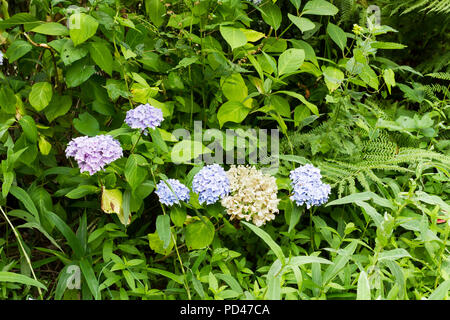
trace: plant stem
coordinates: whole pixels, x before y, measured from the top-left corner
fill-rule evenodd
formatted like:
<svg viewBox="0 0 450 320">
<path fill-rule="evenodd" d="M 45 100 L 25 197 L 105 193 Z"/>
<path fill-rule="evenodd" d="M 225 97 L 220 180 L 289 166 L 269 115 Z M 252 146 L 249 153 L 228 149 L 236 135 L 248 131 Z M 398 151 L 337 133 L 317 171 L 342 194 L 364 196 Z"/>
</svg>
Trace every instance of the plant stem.
<svg viewBox="0 0 450 320">
<path fill-rule="evenodd" d="M 30 258 L 26 252 L 19 235 L 14 226 L 11 222 L 1 206 L 0 205 L 0 209 L 4 217 L 12 229 L 16 237 L 20 247 L 28 264 L 34 279 L 37 281 L 38 281 L 33 269 Z M 41 290 L 39 287 L 37 287 L 41 300 L 43 300 L 43 298 Z"/>
</svg>

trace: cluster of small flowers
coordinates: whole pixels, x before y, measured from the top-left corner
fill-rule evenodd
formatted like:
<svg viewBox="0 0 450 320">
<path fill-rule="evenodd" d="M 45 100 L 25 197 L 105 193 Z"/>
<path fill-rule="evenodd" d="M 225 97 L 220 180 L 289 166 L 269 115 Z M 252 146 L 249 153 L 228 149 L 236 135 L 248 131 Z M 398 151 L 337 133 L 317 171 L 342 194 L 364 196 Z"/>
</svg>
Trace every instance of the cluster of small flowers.
<svg viewBox="0 0 450 320">
<path fill-rule="evenodd" d="M 160 125 L 163 120 L 163 114 L 161 109 L 152 106 L 148 104 L 142 104 L 137 107 L 128 111 L 127 110 L 125 121 L 131 128 L 136 129 L 141 129 L 145 135 L 149 134 L 147 128 L 151 128 L 154 129 Z"/>
<path fill-rule="evenodd" d="M 259 6 L 261 4 L 262 0 L 252 0 L 253 3 L 257 6 Z"/>
<path fill-rule="evenodd" d="M 115 140 L 112 136 L 106 135 L 98 135 L 93 137 L 83 136 L 72 139 L 69 143 L 66 149 L 66 157 L 74 157 L 77 162 L 81 172 L 88 171 L 90 176 L 103 169 L 105 165 L 111 163 L 124 155 L 119 141 Z M 126 117 L 125 121 L 132 129 L 142 129 L 146 135 L 148 126 L 153 129 L 160 125 L 163 120 L 163 115 L 161 110 L 148 104 L 142 105 L 128 111 Z M 0 50 L 0 62 L 2 62 L 2 55 Z"/>
<path fill-rule="evenodd" d="M 357 24 L 353 24 L 353 27 L 352 32 L 356 35 L 360 35 L 362 33 L 363 29 L 362 27 Z"/>
<path fill-rule="evenodd" d="M 67 157 L 73 157 L 77 162 L 81 172 L 87 171 L 91 175 L 104 168 L 104 166 L 118 159 L 123 156 L 123 151 L 119 142 L 109 135 L 98 135 L 93 137 L 83 136 L 72 139 L 69 143 L 65 151 Z"/>
<path fill-rule="evenodd" d="M 3 65 L 3 53 L 4 52 L 0 51 L 0 65 Z"/>
<path fill-rule="evenodd" d="M 217 164 L 214 164 L 203 167 L 194 177 L 192 185 L 192 188 L 195 193 L 199 194 L 199 203 L 202 205 L 205 201 L 207 205 L 212 204 L 218 201 L 219 199 L 224 197 L 228 195 L 230 191 L 230 185 L 229 180 L 224 169 Z"/>
<path fill-rule="evenodd" d="M 179 181 L 175 179 L 169 179 L 165 181 L 161 181 L 157 184 L 155 193 L 158 195 L 160 202 L 166 205 L 171 206 L 174 204 L 178 204 L 182 201 L 188 202 L 190 198 L 189 192 L 190 192 L 188 188 L 183 184 Z"/>
<path fill-rule="evenodd" d="M 221 203 L 226 209 L 228 214 L 231 215 L 231 220 L 235 218 L 240 219 L 251 220 L 256 226 L 260 226 L 271 220 L 275 219 L 275 214 L 279 212 L 278 207 L 279 200 L 277 197 L 278 188 L 274 177 L 267 175 L 253 167 L 241 165 L 237 167 L 233 165 L 227 173 L 230 183 L 231 194 L 222 199 Z"/>
<path fill-rule="evenodd" d="M 321 178 L 320 170 L 312 165 L 307 164 L 289 172 L 290 174 L 291 185 L 293 188 L 293 195 L 289 198 L 296 202 L 299 207 L 305 203 L 308 209 L 312 206 L 318 206 L 326 202 L 328 199 L 331 189 L 330 185 L 322 183 Z"/>
</svg>

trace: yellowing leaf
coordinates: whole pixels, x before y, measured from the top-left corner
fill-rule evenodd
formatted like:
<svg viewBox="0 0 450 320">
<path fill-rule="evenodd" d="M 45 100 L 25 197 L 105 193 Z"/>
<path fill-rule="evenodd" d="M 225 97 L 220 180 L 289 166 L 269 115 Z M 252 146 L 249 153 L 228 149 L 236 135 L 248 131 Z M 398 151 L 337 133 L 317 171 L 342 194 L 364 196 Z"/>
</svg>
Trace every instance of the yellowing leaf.
<svg viewBox="0 0 450 320">
<path fill-rule="evenodd" d="M 259 40 L 264 37 L 265 37 L 265 34 L 260 32 L 255 31 L 255 30 L 240 28 L 240 29 L 245 35 L 248 42 L 255 42 Z"/>
<path fill-rule="evenodd" d="M 102 186 L 102 190 L 101 209 L 106 213 L 115 213 L 118 215 L 119 219 L 124 225 L 128 225 L 131 221 L 131 216 L 125 224 L 125 221 L 122 204 L 123 202 L 122 192 L 118 189 L 107 189 Z"/>
</svg>

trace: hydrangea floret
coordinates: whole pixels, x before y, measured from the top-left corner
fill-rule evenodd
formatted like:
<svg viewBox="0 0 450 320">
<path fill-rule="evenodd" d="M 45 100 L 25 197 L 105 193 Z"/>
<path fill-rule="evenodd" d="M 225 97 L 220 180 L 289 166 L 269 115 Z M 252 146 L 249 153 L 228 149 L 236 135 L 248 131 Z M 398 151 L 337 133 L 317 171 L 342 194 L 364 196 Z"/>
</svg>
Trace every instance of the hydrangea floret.
<svg viewBox="0 0 450 320">
<path fill-rule="evenodd" d="M 144 135 L 148 135 L 148 128 L 154 129 L 159 126 L 164 119 L 163 114 L 161 109 L 154 107 L 147 103 L 148 104 L 142 104 L 133 109 L 127 111 L 125 121 L 127 125 L 134 129 L 139 129 L 143 131 Z"/>
<path fill-rule="evenodd" d="M 310 164 L 306 164 L 290 172 L 291 185 L 293 189 L 293 193 L 290 199 L 296 202 L 299 207 L 305 203 L 308 209 L 313 206 L 318 206 L 323 204 L 328 201 L 328 198 L 331 191 L 330 185 L 324 184 L 321 180 L 322 177 L 319 169 Z"/>
<path fill-rule="evenodd" d="M 229 194 L 230 190 L 230 185 L 229 180 L 225 171 L 222 167 L 217 164 L 212 164 L 204 167 L 194 176 L 192 186 L 193 191 L 199 195 L 199 203 L 203 205 L 204 201 L 208 205 L 212 204 L 216 202 Z"/>
<path fill-rule="evenodd" d="M 175 204 L 179 204 L 181 200 L 182 201 L 188 202 L 190 198 L 190 192 L 188 188 L 177 179 L 168 179 L 164 181 L 161 181 L 157 184 L 155 193 L 157 194 L 161 203 L 166 205 L 171 206 Z"/>
</svg>

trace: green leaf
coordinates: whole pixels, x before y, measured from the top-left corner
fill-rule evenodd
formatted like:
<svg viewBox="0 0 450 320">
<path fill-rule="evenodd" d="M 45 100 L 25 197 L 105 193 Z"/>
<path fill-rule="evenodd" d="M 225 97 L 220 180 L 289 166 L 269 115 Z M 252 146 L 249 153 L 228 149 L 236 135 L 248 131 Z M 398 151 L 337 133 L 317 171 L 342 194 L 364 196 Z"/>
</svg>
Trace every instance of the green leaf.
<svg viewBox="0 0 450 320">
<path fill-rule="evenodd" d="M 34 286 L 38 287 L 42 289 L 47 290 L 46 286 L 44 285 L 40 282 L 27 276 L 20 274 L 9 272 L 4 271 L 0 271 L 0 283 L 4 282 L 17 283 Z"/>
<path fill-rule="evenodd" d="M 34 120 L 31 116 L 27 115 L 25 115 L 18 121 L 21 126 L 24 133 L 28 141 L 32 143 L 36 143 L 38 134 L 35 121 Z"/>
<path fill-rule="evenodd" d="M 447 280 L 443 282 L 429 295 L 428 300 L 445 300 L 450 290 L 450 280 Z"/>
<path fill-rule="evenodd" d="M 306 105 L 310 111 L 314 113 L 315 115 L 319 115 L 319 112 L 317 106 L 313 104 L 306 100 L 306 98 L 302 95 L 298 93 L 291 91 L 287 91 L 281 90 L 283 91 L 278 91 L 275 93 L 282 93 L 290 96 L 296 98 Z"/>
<path fill-rule="evenodd" d="M 187 163 L 192 159 L 196 158 L 202 154 L 206 153 L 210 153 L 213 151 L 203 145 L 200 141 L 190 140 L 183 140 L 173 145 L 171 152 L 171 161 L 175 163 Z"/>
<path fill-rule="evenodd" d="M 232 49 L 233 50 L 246 44 L 247 40 L 245 35 L 240 29 L 231 27 L 221 26 L 220 27 L 220 32 L 222 36 L 231 47 Z"/>
<path fill-rule="evenodd" d="M 324 0 L 311 0 L 313 1 L 308 1 L 305 5 L 303 9 L 302 14 L 319 15 L 334 15 L 338 12 L 338 8 L 329 2 Z"/>
<path fill-rule="evenodd" d="M 221 106 L 218 111 L 217 116 L 219 122 L 220 128 L 228 121 L 237 123 L 241 123 L 247 116 L 251 109 L 247 108 L 244 104 L 236 101 L 228 101 Z"/>
<path fill-rule="evenodd" d="M 132 190 L 134 190 L 140 186 L 146 179 L 148 170 L 144 166 L 148 164 L 146 159 L 139 155 L 135 154 L 131 154 L 128 158 L 125 167 L 124 171 L 125 177 L 129 185 L 131 186 Z"/>
<path fill-rule="evenodd" d="M 39 214 L 37 209 L 34 203 L 28 193 L 26 192 L 21 188 L 17 186 L 11 186 L 10 191 L 11 194 L 19 200 L 20 200 L 25 207 L 29 212 L 33 214 L 37 221 L 39 221 Z"/>
<path fill-rule="evenodd" d="M 44 23 L 32 29 L 31 31 L 47 35 L 58 36 L 65 36 L 69 34 L 69 31 L 66 26 L 63 25 L 59 23 L 53 22 L 47 22 L 49 23 Z"/>
<path fill-rule="evenodd" d="M 262 5 L 261 7 L 262 17 L 265 22 L 270 25 L 273 29 L 278 30 L 281 25 L 282 19 L 282 14 L 280 9 L 278 6 L 271 2 L 266 2 L 263 7 Z"/>
<path fill-rule="evenodd" d="M 245 35 L 248 42 L 255 42 L 259 40 L 265 36 L 265 34 L 261 32 L 256 31 L 251 29 L 247 29 L 241 28 L 240 29 Z"/>
<path fill-rule="evenodd" d="M 44 109 L 50 102 L 52 98 L 53 93 L 51 84 L 47 82 L 39 82 L 35 84 L 34 84 L 29 95 L 29 101 L 35 110 L 40 111 Z"/>
<path fill-rule="evenodd" d="M 90 50 L 89 50 L 91 57 L 98 66 L 104 71 L 111 76 L 112 74 L 113 58 L 111 53 L 107 45 L 103 43 L 98 42 L 94 42 L 90 44 Z"/>
<path fill-rule="evenodd" d="M 80 114 L 78 118 L 73 119 L 73 124 L 76 130 L 81 133 L 90 136 L 94 136 L 98 134 L 99 132 L 99 124 L 97 120 L 97 119 L 87 112 L 83 112 L 85 113 Z"/>
<path fill-rule="evenodd" d="M 145 0 L 145 6 L 147 14 L 148 15 L 150 19 L 156 27 L 160 27 L 163 24 L 164 20 L 164 15 L 166 14 L 166 10 L 164 4 L 164 2 L 159 0 Z"/>
<path fill-rule="evenodd" d="M 288 17 L 291 21 L 293 23 L 303 32 L 305 32 L 311 30 L 315 28 L 315 25 L 310 19 L 296 16 L 293 15 L 288 13 Z"/>
<path fill-rule="evenodd" d="M 243 221 L 240 222 L 242 223 L 250 229 L 266 243 L 274 253 L 279 260 L 284 264 L 286 258 L 285 257 L 283 252 L 281 248 L 270 236 L 270 235 L 260 228 L 250 223 Z"/>
<path fill-rule="evenodd" d="M 70 38 L 72 39 L 74 46 L 76 46 L 84 42 L 93 36 L 96 32 L 99 24 L 95 18 L 91 16 L 84 13 L 75 13 L 69 17 L 69 29 Z"/>
<path fill-rule="evenodd" d="M 374 70 L 368 65 L 363 65 L 362 70 L 358 75 L 361 79 L 362 80 L 371 87 L 375 89 L 376 90 L 378 90 L 379 82 L 378 78 Z"/>
<path fill-rule="evenodd" d="M 290 1 L 294 6 L 297 10 L 299 9 L 301 4 L 301 0 L 290 0 Z"/>
<path fill-rule="evenodd" d="M 170 217 L 172 221 L 175 226 L 179 227 L 183 226 L 184 223 L 187 215 L 186 208 L 178 206 L 173 206 L 170 211 Z"/>
<path fill-rule="evenodd" d="M 79 60 L 70 66 L 67 71 L 66 76 L 66 81 L 67 85 L 69 88 L 74 87 L 76 87 L 88 80 L 95 72 L 95 66 L 91 65 L 87 65 L 85 60 Z"/>
<path fill-rule="evenodd" d="M 323 68 L 323 73 L 325 80 L 325 82 L 330 92 L 332 92 L 336 90 L 344 80 L 344 73 L 340 70 L 334 67 L 328 66 Z"/>
<path fill-rule="evenodd" d="M 10 18 L 2 21 L 0 21 L 0 29 L 5 29 L 13 27 L 19 25 L 24 25 L 25 29 L 25 31 L 27 31 L 32 28 L 41 23 L 36 17 L 28 13 L 22 12 L 17 14 L 16 14 Z"/>
<path fill-rule="evenodd" d="M 4 85 L 0 88 L 0 106 L 5 113 L 11 114 L 15 114 L 16 112 L 16 105 L 17 99 L 13 91 L 8 87 Z"/>
<path fill-rule="evenodd" d="M 326 259 L 320 257 L 312 256 L 298 256 L 290 258 L 286 258 L 286 263 L 290 266 L 298 266 L 311 263 L 328 264 L 333 264 L 332 262 Z"/>
<path fill-rule="evenodd" d="M 15 40 L 8 48 L 6 52 L 6 56 L 8 59 L 8 63 L 12 63 L 20 58 L 25 55 L 32 50 L 32 45 L 26 41 L 22 40 Z"/>
<path fill-rule="evenodd" d="M 305 54 L 304 50 L 300 49 L 296 49 L 292 48 L 285 51 L 281 54 L 278 60 L 278 75 L 280 76 L 283 74 L 289 73 L 297 71 L 302 64 L 303 64 L 305 56 Z"/>
<path fill-rule="evenodd" d="M 358 242 L 353 240 L 353 241 L 344 248 L 333 262 L 333 264 L 328 267 L 325 272 L 323 276 L 323 283 L 327 284 L 329 282 L 343 269 L 350 259 L 356 249 Z"/>
<path fill-rule="evenodd" d="M 377 42 L 372 42 L 371 45 L 372 48 L 381 49 L 402 49 L 408 46 L 400 44 L 399 43 L 389 42 L 383 42 L 375 41 Z"/>
<path fill-rule="evenodd" d="M 48 121 L 51 122 L 57 118 L 66 114 L 70 109 L 72 105 L 72 96 L 68 95 L 61 96 L 57 94 L 54 94 L 49 104 L 45 109 L 44 113 Z"/>
<path fill-rule="evenodd" d="M 194 222 L 187 225 L 185 233 L 185 237 L 186 245 L 189 250 L 201 249 L 206 247 L 212 243 L 214 236 L 215 232 L 214 225 L 207 218 L 203 217 L 201 221 Z"/>
<path fill-rule="evenodd" d="M 391 92 L 391 87 L 394 87 L 396 84 L 395 78 L 395 74 L 393 70 L 391 69 L 385 69 L 383 73 L 383 77 L 389 92 L 390 94 Z"/>
<path fill-rule="evenodd" d="M 398 249 L 387 250 L 389 251 L 384 251 L 379 254 L 378 260 L 380 261 L 387 260 L 394 261 L 401 258 L 407 257 L 411 257 L 411 256 L 405 249 L 401 248 L 396 248 Z"/>
<path fill-rule="evenodd" d="M 66 240 L 68 245 L 71 247 L 76 257 L 80 258 L 84 255 L 85 251 L 81 244 L 81 243 L 72 230 L 59 216 L 52 212 L 46 210 L 46 216 L 49 220 L 51 222 L 55 225 L 58 230 L 62 233 Z"/>
<path fill-rule="evenodd" d="M 61 55 L 61 59 L 66 66 L 71 64 L 76 61 L 81 59 L 87 55 L 88 51 L 87 46 L 81 46 L 75 47 L 72 40 L 68 39 L 66 39 L 66 40 L 62 47 L 60 57 Z"/>
<path fill-rule="evenodd" d="M 292 43 L 293 47 L 299 49 L 303 49 L 305 52 L 305 59 L 306 61 L 310 61 L 317 67 L 319 67 L 318 61 L 314 50 L 310 44 L 305 41 L 301 40 L 297 40 L 291 39 L 290 42 Z"/>
<path fill-rule="evenodd" d="M 248 89 L 245 83 L 243 78 L 240 73 L 235 73 L 227 77 L 222 77 L 220 82 L 221 84 L 222 91 L 226 98 L 231 101 L 235 101 L 242 102 L 248 95 Z"/>
<path fill-rule="evenodd" d="M 148 271 L 156 274 L 161 275 L 170 279 L 178 283 L 179 284 L 183 284 L 183 275 L 177 275 L 168 271 L 154 268 L 147 268 Z"/>
<path fill-rule="evenodd" d="M 357 300 L 371 300 L 370 287 L 369 280 L 368 280 L 366 272 L 362 271 L 359 276 L 357 287 Z"/>
<path fill-rule="evenodd" d="M 271 95 L 269 98 L 269 102 L 271 107 L 282 116 L 289 118 L 291 117 L 290 112 L 290 106 L 288 101 L 284 98 L 280 96 L 276 95 Z"/>
<path fill-rule="evenodd" d="M 295 227 L 299 221 L 302 213 L 301 209 L 299 206 L 293 205 L 290 209 L 290 213 L 289 226 L 288 233 L 290 233 Z"/>
<path fill-rule="evenodd" d="M 160 238 L 157 231 L 156 233 L 151 233 L 147 235 L 149 243 L 150 248 L 157 253 L 164 255 L 169 255 L 172 250 L 174 245 L 174 241 L 171 237 L 170 240 L 168 247 L 164 249 L 164 243 Z"/>
<path fill-rule="evenodd" d="M 167 249 L 171 241 L 170 219 L 169 215 L 159 215 L 156 220 L 156 231 L 161 241 L 163 241 L 163 249 Z"/>
<path fill-rule="evenodd" d="M 83 257 L 79 262 L 81 271 L 85 279 L 89 289 L 92 294 L 97 301 L 100 297 L 99 296 L 99 286 L 98 281 L 95 275 L 95 273 L 92 267 L 93 264 Z"/>
<path fill-rule="evenodd" d="M 40 152 L 44 155 L 48 155 L 50 152 L 52 147 L 50 143 L 46 140 L 44 136 L 41 136 L 40 135 L 38 144 Z"/>
<path fill-rule="evenodd" d="M 329 21 L 327 28 L 327 32 L 328 34 L 334 42 L 338 45 L 342 52 L 343 51 L 344 51 L 346 45 L 347 39 L 346 33 L 339 27 L 330 22 Z"/>
<path fill-rule="evenodd" d="M 100 189 L 96 186 L 90 185 L 81 185 L 66 194 L 65 196 L 71 199 L 78 199 L 85 196 L 89 194 L 93 194 L 98 192 L 99 190 Z"/>
</svg>

